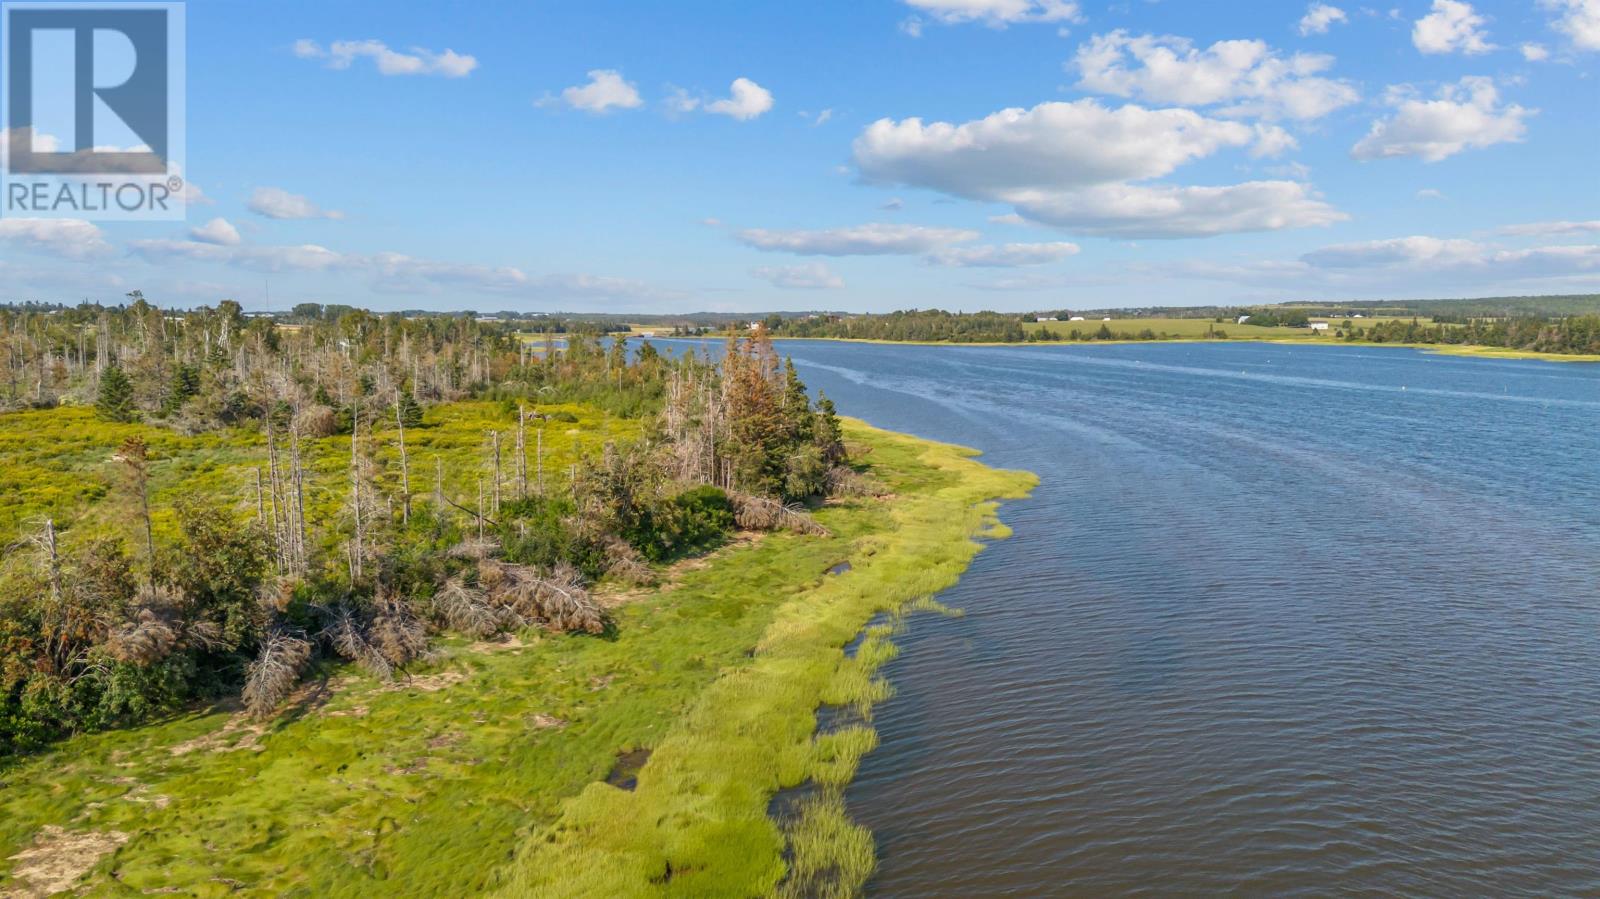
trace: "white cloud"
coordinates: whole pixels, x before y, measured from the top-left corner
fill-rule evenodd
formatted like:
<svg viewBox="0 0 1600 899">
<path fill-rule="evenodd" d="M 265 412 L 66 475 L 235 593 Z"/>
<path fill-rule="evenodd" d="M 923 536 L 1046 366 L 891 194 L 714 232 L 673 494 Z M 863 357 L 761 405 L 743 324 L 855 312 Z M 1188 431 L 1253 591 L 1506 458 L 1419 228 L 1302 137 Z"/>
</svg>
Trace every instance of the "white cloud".
<svg viewBox="0 0 1600 899">
<path fill-rule="evenodd" d="M 1407 237 L 1330 246 L 1303 255 L 1300 260 L 1320 269 L 1353 270 L 1366 269 L 1469 273 L 1477 276 L 1499 278 L 1548 278 L 1600 272 L 1600 245 L 1545 246 L 1522 249 L 1508 249 L 1464 239 L 1444 239 L 1428 236 Z"/>
<path fill-rule="evenodd" d="M 335 210 L 323 210 L 305 196 L 290 193 L 277 187 L 260 187 L 253 192 L 247 204 L 249 210 L 261 216 L 276 219 L 324 219 L 339 220 L 345 216 L 342 212 Z"/>
<path fill-rule="evenodd" d="M 1537 222 L 1504 226 L 1497 229 L 1497 233 L 1509 236 L 1537 236 L 1600 233 L 1600 220 L 1590 220 L 1586 221 L 1559 221 Z"/>
<path fill-rule="evenodd" d="M 311 39 L 300 39 L 293 45 L 293 53 L 302 58 L 327 60 L 328 68 L 348 70 L 357 58 L 372 58 L 379 73 L 385 75 L 436 75 L 452 78 L 465 77 L 478 67 L 477 61 L 473 56 L 460 54 L 448 49 L 438 53 L 414 46 L 408 54 L 393 50 L 383 42 L 376 40 L 335 41 L 326 48 Z"/>
<path fill-rule="evenodd" d="M 831 120 L 835 111 L 831 108 L 826 108 L 817 114 L 813 122 L 813 126 L 819 126 Z"/>
<path fill-rule="evenodd" d="M 1342 9 L 1320 2 L 1313 2 L 1308 8 L 1306 13 L 1298 23 L 1298 31 L 1303 36 L 1326 33 L 1333 23 L 1348 23 L 1348 17 Z"/>
<path fill-rule="evenodd" d="M 1417 199 L 1432 200 L 1442 200 L 1447 199 L 1445 194 L 1440 190 L 1429 188 L 1418 190 L 1415 195 Z"/>
<path fill-rule="evenodd" d="M 60 141 L 56 136 L 43 132 L 34 133 L 31 126 L 24 126 L 17 129 L 18 135 L 23 138 L 25 145 L 30 146 L 33 152 L 44 153 L 52 153 L 60 151 Z M 0 145 L 8 148 L 12 133 L 10 129 L 0 128 Z"/>
<path fill-rule="evenodd" d="M 85 220 L 65 218 L 9 218 L 0 218 L 0 241 L 16 245 L 26 250 L 71 259 L 80 260 L 109 254 L 112 250 L 99 226 Z"/>
<path fill-rule="evenodd" d="M 759 266 L 750 270 L 753 276 L 769 282 L 777 287 L 787 289 L 839 289 L 845 286 L 844 280 L 834 273 L 823 263 L 816 262 L 790 266 Z"/>
<path fill-rule="evenodd" d="M 773 108 L 773 97 L 770 92 L 750 79 L 741 77 L 735 79 L 730 86 L 730 97 L 706 103 L 704 107 L 708 113 L 724 115 L 743 121 L 754 119 Z"/>
<path fill-rule="evenodd" d="M 462 290 L 486 294 L 545 300 L 679 300 L 684 295 L 633 280 L 580 273 L 531 276 L 516 267 L 428 260 L 393 252 L 381 252 L 368 255 L 348 254 L 317 245 L 279 246 L 226 246 L 190 240 L 136 240 L 129 243 L 129 252 L 155 264 L 174 258 L 213 263 L 251 271 L 269 273 L 304 272 L 339 272 L 365 275 L 374 290 L 391 293 L 415 294 Z"/>
<path fill-rule="evenodd" d="M 1547 48 L 1540 44 L 1531 42 L 1526 42 L 1520 45 L 1520 51 L 1526 61 L 1533 62 L 1543 61 L 1549 58 L 1549 52 Z"/>
<path fill-rule="evenodd" d="M 1541 0 L 1540 6 L 1559 12 L 1560 16 L 1551 24 L 1556 30 L 1566 35 L 1574 48 L 1583 51 L 1600 51 L 1600 0 Z"/>
<path fill-rule="evenodd" d="M 241 237 L 236 227 L 222 217 L 216 217 L 203 225 L 190 230 L 190 236 L 193 240 L 205 243 L 228 246 L 238 245 L 241 241 Z"/>
<path fill-rule="evenodd" d="M 1092 100 L 1043 103 L 1029 110 L 1008 109 L 965 124 L 883 119 L 867 127 L 854 143 L 854 160 L 866 181 L 923 187 L 968 199 L 1008 203 L 1024 218 L 1087 234 L 1163 237 L 1193 236 L 1327 224 L 1345 217 L 1314 195 L 1306 185 L 1290 181 L 1262 181 L 1215 188 L 1128 184 L 1167 175 L 1183 164 L 1227 148 L 1249 148 L 1265 141 L 1268 152 L 1286 147 L 1281 128 L 1263 132 L 1243 123 L 1212 119 L 1182 108 L 1153 110 L 1131 105 L 1111 110 Z"/>
<path fill-rule="evenodd" d="M 1389 102 L 1397 110 L 1391 118 L 1374 122 L 1368 134 L 1352 147 L 1352 157 L 1361 160 L 1415 156 L 1434 163 L 1470 148 L 1482 148 L 1501 143 L 1521 141 L 1526 129 L 1523 120 L 1534 112 L 1515 104 L 1502 105 L 1492 80 L 1485 77 L 1465 77 L 1455 84 L 1442 86 L 1434 100 L 1417 99 L 1406 89 L 1391 89 Z"/>
<path fill-rule="evenodd" d="M 736 236 L 743 243 L 759 250 L 795 253 L 801 255 L 850 256 L 855 255 L 909 255 L 926 253 L 953 243 L 975 240 L 979 235 L 977 231 L 902 224 L 874 223 L 849 227 L 821 230 L 787 230 L 747 229 L 739 231 Z"/>
<path fill-rule="evenodd" d="M 1079 47 L 1069 66 L 1079 72 L 1079 89 L 1155 102 L 1192 106 L 1223 105 L 1222 114 L 1307 120 L 1319 118 L 1359 100 L 1359 93 L 1349 82 L 1319 76 L 1334 64 L 1331 55 L 1298 53 L 1285 57 L 1260 40 L 1220 40 L 1202 51 L 1182 37 L 1149 35 L 1133 36 L 1121 30 L 1095 37 Z"/>
<path fill-rule="evenodd" d="M 993 224 L 1016 225 L 1021 225 L 1026 224 L 1026 220 L 1021 216 L 1015 213 L 1008 213 L 1004 214 L 989 216 L 988 221 Z"/>
<path fill-rule="evenodd" d="M 853 143 L 854 161 L 867 181 L 922 186 L 969 198 L 990 199 L 1008 191 L 1022 189 L 1071 189 L 1105 182 L 1160 177 L 1191 160 L 1206 157 L 1223 148 L 1249 146 L 1257 136 L 1247 124 L 1211 119 L 1186 109 L 1146 109 L 1133 104 L 1110 110 L 1092 99 L 1070 102 L 1046 102 L 1029 109 L 1009 108 L 961 125 L 910 118 L 898 122 L 885 118 L 870 124 Z"/>
<path fill-rule="evenodd" d="M 571 107 L 594 113 L 603 113 L 613 108 L 628 109 L 640 107 L 643 102 L 635 86 L 625 80 L 617 70 L 597 69 L 588 71 L 589 82 L 583 85 L 568 87 L 562 91 L 561 97 Z"/>
<path fill-rule="evenodd" d="M 1046 243 L 1021 243 L 968 247 L 945 247 L 929 253 L 926 260 L 931 264 L 944 266 L 967 267 L 1016 267 L 1038 265 L 1056 262 L 1078 253 L 1080 249 L 1077 244 L 1066 242 L 1050 242 Z"/>
<path fill-rule="evenodd" d="M 1003 28 L 1011 24 L 1079 21 L 1081 17 L 1078 4 L 1069 0 L 903 0 L 908 5 L 936 21 L 946 24 L 980 23 L 992 28 Z M 914 36 L 920 35 L 920 23 L 910 32 Z"/>
<path fill-rule="evenodd" d="M 1471 4 L 1460 0 L 1433 0 L 1431 12 L 1414 23 L 1411 39 L 1418 50 L 1426 54 L 1444 54 L 1458 51 L 1469 55 L 1485 53 L 1495 48 L 1489 41 L 1483 28 L 1487 20 L 1476 12 Z"/>
<path fill-rule="evenodd" d="M 1298 140 L 1280 126 L 1257 124 L 1254 126 L 1256 137 L 1250 148 L 1249 153 L 1253 158 L 1276 158 L 1284 153 L 1299 147 Z"/>
<path fill-rule="evenodd" d="M 1481 258 L 1486 248 L 1481 244 L 1466 239 L 1440 239 L 1424 235 L 1327 246 L 1303 255 L 1301 259 L 1310 264 L 1324 268 L 1348 268 L 1407 264 L 1430 266 L 1458 264 Z"/>
<path fill-rule="evenodd" d="M 1109 184 L 1068 192 L 1015 193 L 1010 199 L 1023 217 L 1082 234 L 1134 238 L 1181 238 L 1326 225 L 1349 218 L 1316 196 L 1307 185 L 1292 181 L 1256 181 L 1226 186 L 1183 186 Z"/>
</svg>

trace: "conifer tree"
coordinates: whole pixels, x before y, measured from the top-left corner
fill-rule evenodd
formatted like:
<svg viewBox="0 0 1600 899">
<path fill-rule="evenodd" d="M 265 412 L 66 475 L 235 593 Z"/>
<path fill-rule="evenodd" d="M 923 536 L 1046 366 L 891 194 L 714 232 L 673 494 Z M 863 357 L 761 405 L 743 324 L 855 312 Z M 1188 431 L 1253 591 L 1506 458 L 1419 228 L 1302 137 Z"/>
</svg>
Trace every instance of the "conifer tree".
<svg viewBox="0 0 1600 899">
<path fill-rule="evenodd" d="M 96 404 L 96 415 L 103 420 L 124 423 L 133 422 L 136 416 L 133 400 L 133 384 L 119 366 L 113 365 L 105 370 L 101 377 Z"/>
</svg>

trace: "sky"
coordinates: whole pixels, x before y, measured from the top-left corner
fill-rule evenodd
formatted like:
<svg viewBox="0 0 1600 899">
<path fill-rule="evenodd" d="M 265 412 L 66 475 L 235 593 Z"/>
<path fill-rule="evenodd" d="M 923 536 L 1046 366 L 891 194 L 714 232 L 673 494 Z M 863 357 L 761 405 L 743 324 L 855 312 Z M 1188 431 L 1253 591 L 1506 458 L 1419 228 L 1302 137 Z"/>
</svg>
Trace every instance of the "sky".
<svg viewBox="0 0 1600 899">
<path fill-rule="evenodd" d="M 138 223 L 0 218 L 0 300 L 116 302 L 134 288 L 159 304 L 190 307 L 232 298 L 254 311 L 319 301 L 388 309 L 648 312 L 901 309 L 1018 310 L 1600 292 L 1600 0 L 1213 3 L 1199 0 L 891 0 L 455 3 L 194 1 L 187 4 L 187 221 Z"/>
</svg>

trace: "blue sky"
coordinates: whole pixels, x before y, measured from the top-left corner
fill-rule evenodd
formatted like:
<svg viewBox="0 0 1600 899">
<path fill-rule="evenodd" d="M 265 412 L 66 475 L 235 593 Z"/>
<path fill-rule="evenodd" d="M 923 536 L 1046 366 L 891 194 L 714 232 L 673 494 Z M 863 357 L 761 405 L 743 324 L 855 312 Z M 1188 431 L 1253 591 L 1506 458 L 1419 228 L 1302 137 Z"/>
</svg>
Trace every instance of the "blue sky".
<svg viewBox="0 0 1600 899">
<path fill-rule="evenodd" d="M 0 220 L 0 270 L 6 299 L 114 301 L 129 289 L 177 306 L 235 298 L 254 310 L 314 300 L 391 308 L 641 311 L 946 308 L 1024 309 L 1600 291 L 1600 84 L 1600 1 L 1329 3 L 1047 0 L 863 0 L 803 3 L 252 3 L 207 0 L 187 4 L 187 178 L 194 188 L 185 224 Z"/>
</svg>

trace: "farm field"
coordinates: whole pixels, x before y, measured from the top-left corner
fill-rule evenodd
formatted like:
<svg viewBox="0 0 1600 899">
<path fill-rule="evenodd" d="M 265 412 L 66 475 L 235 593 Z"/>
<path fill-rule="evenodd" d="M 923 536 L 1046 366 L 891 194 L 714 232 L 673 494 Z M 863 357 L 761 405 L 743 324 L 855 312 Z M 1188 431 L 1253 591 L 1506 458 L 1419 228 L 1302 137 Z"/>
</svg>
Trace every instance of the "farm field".
<svg viewBox="0 0 1600 899">
<path fill-rule="evenodd" d="M 1228 339 L 1283 339 L 1332 340 L 1332 334 L 1318 334 L 1305 328 L 1241 325 L 1233 321 L 1218 323 L 1211 319 L 1171 318 L 1114 318 L 1106 322 L 1095 317 L 1081 322 L 1024 322 L 1022 328 L 1031 331 L 1046 329 L 1065 338 L 1075 329 L 1092 336 L 1103 324 L 1115 333 L 1138 333 L 1148 328 L 1158 336 L 1181 339 L 1205 339 L 1214 331 L 1224 332 Z M 1372 317 L 1352 321 L 1367 328 L 1386 321 L 1399 320 L 1409 322 L 1412 318 Z M 1337 330 L 1345 319 L 1313 317 L 1311 321 L 1324 321 Z M 1424 317 L 1418 322 L 1432 326 L 1433 319 Z"/>
</svg>

